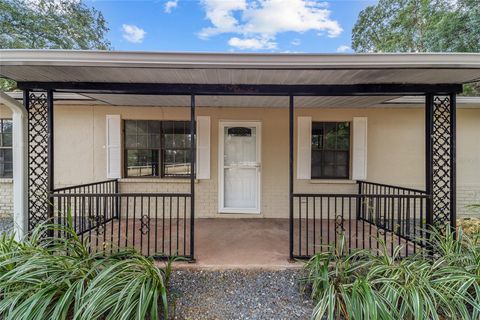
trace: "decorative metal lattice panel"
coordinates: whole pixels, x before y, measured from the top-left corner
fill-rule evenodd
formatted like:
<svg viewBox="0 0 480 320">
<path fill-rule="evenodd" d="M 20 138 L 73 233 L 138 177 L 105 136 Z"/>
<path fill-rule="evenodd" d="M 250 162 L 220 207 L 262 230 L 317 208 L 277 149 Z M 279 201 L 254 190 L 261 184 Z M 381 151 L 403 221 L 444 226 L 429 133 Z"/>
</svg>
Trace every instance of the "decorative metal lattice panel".
<svg viewBox="0 0 480 320">
<path fill-rule="evenodd" d="M 433 182 L 432 186 L 433 218 L 432 216 L 433 225 L 441 228 L 449 224 L 452 210 L 456 210 L 452 206 L 451 192 L 452 190 L 452 168 L 454 155 L 452 150 L 451 140 L 453 132 L 452 131 L 452 110 L 451 99 L 447 96 L 435 96 L 433 102 L 433 108 L 432 119 L 433 123 L 432 142 L 432 168 Z"/>
<path fill-rule="evenodd" d="M 29 186 L 29 221 L 28 225 L 30 230 L 40 223 L 48 219 L 48 142 L 48 124 L 47 95 L 44 93 L 29 93 L 28 118 L 28 144 Z"/>
</svg>

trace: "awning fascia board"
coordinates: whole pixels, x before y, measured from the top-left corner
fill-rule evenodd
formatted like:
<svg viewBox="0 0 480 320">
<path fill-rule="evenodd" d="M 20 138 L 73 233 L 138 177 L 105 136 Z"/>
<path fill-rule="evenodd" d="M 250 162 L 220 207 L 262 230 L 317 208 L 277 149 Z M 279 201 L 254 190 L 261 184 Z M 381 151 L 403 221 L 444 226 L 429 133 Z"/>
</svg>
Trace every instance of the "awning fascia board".
<svg viewBox="0 0 480 320">
<path fill-rule="evenodd" d="M 18 82 L 18 88 L 25 90 L 53 90 L 57 92 L 84 93 L 102 93 L 160 95 L 228 95 L 251 96 L 346 96 L 363 95 L 367 96 L 378 95 L 404 95 L 445 94 L 461 93 L 463 89 L 461 84 L 364 84 L 342 85 L 279 85 L 259 84 L 255 85 L 241 84 L 173 84 L 167 83 L 163 84 L 151 83 L 117 83 L 95 82 Z"/>
<path fill-rule="evenodd" d="M 0 49 L 0 65 L 73 66 L 135 67 L 178 68 L 229 68 L 252 69 L 366 69 L 419 68 L 446 68 L 450 69 L 459 68 L 480 68 L 480 55 L 476 53 L 379 53 L 347 54 L 304 54 L 228 53 L 176 52 L 101 51 L 63 50 Z"/>
</svg>

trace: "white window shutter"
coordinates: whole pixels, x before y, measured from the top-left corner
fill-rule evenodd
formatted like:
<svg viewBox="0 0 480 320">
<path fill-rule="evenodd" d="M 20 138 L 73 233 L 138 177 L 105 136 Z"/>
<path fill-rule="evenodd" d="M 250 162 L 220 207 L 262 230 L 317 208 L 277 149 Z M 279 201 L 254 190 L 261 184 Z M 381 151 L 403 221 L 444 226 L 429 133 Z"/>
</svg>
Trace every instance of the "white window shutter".
<svg viewBox="0 0 480 320">
<path fill-rule="evenodd" d="M 107 165 L 107 178 L 112 179 L 116 179 L 121 178 L 121 119 L 120 115 L 106 115 L 106 135 Z"/>
<path fill-rule="evenodd" d="M 353 149 L 352 153 L 353 158 L 352 165 L 352 180 L 366 180 L 367 178 L 367 117 L 353 117 Z"/>
<path fill-rule="evenodd" d="M 210 116 L 198 116 L 196 120 L 197 143 L 196 158 L 196 179 L 210 179 Z"/>
<path fill-rule="evenodd" d="M 312 117 L 298 117 L 297 120 L 298 124 L 297 135 L 298 140 L 297 153 L 297 179 L 311 179 L 311 145 L 312 123 Z"/>
</svg>

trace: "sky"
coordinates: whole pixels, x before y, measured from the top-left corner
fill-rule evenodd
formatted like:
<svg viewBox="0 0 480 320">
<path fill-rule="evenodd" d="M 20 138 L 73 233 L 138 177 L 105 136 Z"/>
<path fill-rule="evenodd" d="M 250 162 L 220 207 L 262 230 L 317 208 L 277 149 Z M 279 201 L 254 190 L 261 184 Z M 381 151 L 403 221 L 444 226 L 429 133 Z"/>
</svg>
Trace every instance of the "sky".
<svg viewBox="0 0 480 320">
<path fill-rule="evenodd" d="M 309 0 L 88 0 L 87 4 L 101 11 L 106 19 L 110 30 L 107 36 L 114 50 L 147 51 L 241 52 L 314 53 L 351 53 L 351 31 L 361 10 L 377 2 L 373 0 L 333 0 L 329 1 Z"/>
</svg>

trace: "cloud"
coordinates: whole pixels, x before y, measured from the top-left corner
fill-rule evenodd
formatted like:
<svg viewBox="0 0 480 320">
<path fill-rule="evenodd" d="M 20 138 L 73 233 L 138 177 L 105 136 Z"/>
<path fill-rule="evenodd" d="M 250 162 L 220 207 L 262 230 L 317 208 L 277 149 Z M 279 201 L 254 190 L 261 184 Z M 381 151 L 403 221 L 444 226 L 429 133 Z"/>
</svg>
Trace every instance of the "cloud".
<svg viewBox="0 0 480 320">
<path fill-rule="evenodd" d="M 276 49 L 278 44 L 272 41 L 267 38 L 247 38 L 241 39 L 237 37 L 232 37 L 228 42 L 229 45 L 238 49 L 244 50 L 249 49 L 257 50 L 264 49 Z"/>
<path fill-rule="evenodd" d="M 170 0 L 165 3 L 164 11 L 167 13 L 171 13 L 173 9 L 177 7 L 178 5 L 178 1 L 180 0 Z"/>
<path fill-rule="evenodd" d="M 241 28 L 234 14 L 235 11 L 243 11 L 247 9 L 247 5 L 246 0 L 201 0 L 206 12 L 206 18 L 212 23 L 213 27 L 205 28 L 200 31 L 199 36 L 202 38 L 207 38 L 210 36 L 223 33 L 238 32 Z"/>
<path fill-rule="evenodd" d="M 201 1 L 206 13 L 206 18 L 212 25 L 202 29 L 199 33 L 199 38 L 206 38 L 225 33 L 233 33 L 238 35 L 247 40 L 254 38 L 260 41 L 260 39 L 269 39 L 270 42 L 274 42 L 277 34 L 285 32 L 292 32 L 303 33 L 309 31 L 317 31 L 317 33 L 324 33 L 329 37 L 336 37 L 340 35 L 343 30 L 339 23 L 331 18 L 331 12 L 328 8 L 328 3 L 315 0 L 203 0 Z"/>
<path fill-rule="evenodd" d="M 292 45 L 297 46 L 301 44 L 301 40 L 297 38 L 295 40 L 294 38 L 291 42 Z"/>
<path fill-rule="evenodd" d="M 135 25 L 124 24 L 122 25 L 123 33 L 123 38 L 130 42 L 135 43 L 141 43 L 145 37 L 146 33 L 143 29 L 138 27 Z"/>
<path fill-rule="evenodd" d="M 346 45 L 342 45 L 338 47 L 336 51 L 339 53 L 345 53 L 351 51 L 351 47 Z"/>
</svg>

